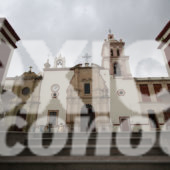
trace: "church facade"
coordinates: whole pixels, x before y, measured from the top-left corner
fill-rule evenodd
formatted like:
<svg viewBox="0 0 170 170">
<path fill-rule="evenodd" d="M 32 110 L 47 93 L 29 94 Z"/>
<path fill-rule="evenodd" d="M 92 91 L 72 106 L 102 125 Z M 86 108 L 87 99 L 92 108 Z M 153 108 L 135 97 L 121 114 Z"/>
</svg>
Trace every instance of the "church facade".
<svg viewBox="0 0 170 170">
<path fill-rule="evenodd" d="M 27 131 L 33 122 L 37 122 L 34 125 L 33 131 L 47 131 L 52 130 L 56 132 L 63 131 L 67 128 L 71 131 L 84 131 L 93 125 L 94 129 L 99 128 L 103 129 L 108 128 L 112 131 L 133 131 L 138 132 L 142 130 L 146 131 L 159 130 L 168 130 L 170 125 L 165 123 L 170 118 L 169 104 L 170 77 L 162 78 L 134 78 L 131 74 L 129 64 L 129 57 L 124 55 L 124 49 L 125 43 L 121 40 L 116 40 L 113 34 L 109 32 L 108 37 L 104 42 L 101 53 L 102 53 L 102 62 L 100 66 L 92 63 L 86 62 L 83 64 L 79 64 L 71 68 L 65 66 L 65 58 L 60 55 L 59 57 L 55 58 L 54 65 L 51 66 L 48 60 L 44 65 L 43 75 L 38 75 L 30 70 L 19 77 L 7 78 L 5 83 L 4 90 L 12 93 L 16 96 L 10 98 L 9 103 L 11 110 L 6 111 L 5 115 L 15 115 L 21 117 L 27 121 L 27 126 L 22 129 L 18 129 L 16 126 L 13 130 L 20 130 Z"/>
</svg>

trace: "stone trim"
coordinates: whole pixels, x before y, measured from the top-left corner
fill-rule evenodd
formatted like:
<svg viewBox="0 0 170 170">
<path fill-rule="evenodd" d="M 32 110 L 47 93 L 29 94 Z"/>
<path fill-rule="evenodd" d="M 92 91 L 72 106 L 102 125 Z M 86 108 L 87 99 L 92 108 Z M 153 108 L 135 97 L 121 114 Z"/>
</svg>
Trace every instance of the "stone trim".
<svg viewBox="0 0 170 170">
<path fill-rule="evenodd" d="M 3 28 L 1 28 L 0 31 L 8 41 L 11 45 L 12 46 L 15 48 L 17 48 L 17 47 L 13 41 L 11 39 Z"/>
<path fill-rule="evenodd" d="M 156 38 L 156 39 L 154 40 L 159 41 L 162 37 L 167 31 L 170 27 L 170 20 L 165 26 L 163 29 Z"/>
<path fill-rule="evenodd" d="M 17 41 L 21 40 L 20 39 L 20 38 L 16 33 L 9 23 L 5 18 L 0 18 L 0 23 L 4 24 L 5 26 L 16 40 Z"/>
</svg>

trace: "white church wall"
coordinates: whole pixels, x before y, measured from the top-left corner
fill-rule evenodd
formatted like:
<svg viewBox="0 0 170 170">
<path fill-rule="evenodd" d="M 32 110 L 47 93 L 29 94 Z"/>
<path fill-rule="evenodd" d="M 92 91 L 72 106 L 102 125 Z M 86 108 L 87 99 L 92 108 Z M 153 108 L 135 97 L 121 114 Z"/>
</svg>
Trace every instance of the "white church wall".
<svg viewBox="0 0 170 170">
<path fill-rule="evenodd" d="M 139 101 L 138 91 L 137 90 L 135 80 L 134 82 L 133 78 L 126 79 L 120 78 L 114 78 L 114 80 L 111 76 L 111 85 L 110 94 L 111 99 L 110 102 L 111 110 L 110 114 L 113 125 L 113 130 L 116 131 L 117 129 L 116 125 L 117 126 L 120 126 L 120 117 L 129 117 L 129 120 L 130 128 L 134 130 L 135 131 L 139 130 L 140 127 L 135 126 L 136 122 L 133 118 L 135 116 L 139 116 L 141 112 Z M 145 119 L 144 121 L 143 119 L 139 122 L 142 124 L 148 125 L 148 121 L 147 123 Z M 146 125 L 145 130 L 149 130 L 149 127 L 147 126 Z M 120 93 L 122 90 L 122 94 Z"/>
<path fill-rule="evenodd" d="M 4 89 L 7 90 L 12 91 L 12 87 L 14 86 L 15 79 L 13 78 L 7 78 L 5 81 L 4 85 Z"/>
<path fill-rule="evenodd" d="M 105 69 L 106 70 L 100 70 L 100 73 L 102 77 L 105 82 L 106 87 L 107 85 L 108 90 L 110 90 L 110 77 L 109 70 Z"/>
<path fill-rule="evenodd" d="M 73 71 L 67 70 L 66 69 L 52 70 L 49 69 L 48 71 L 44 71 L 44 73 L 40 91 L 40 103 L 38 111 L 38 115 L 40 118 L 41 114 L 42 114 L 46 116 L 48 115 L 48 111 L 55 110 L 59 111 L 58 112 L 58 117 L 66 121 L 66 108 L 67 106 L 66 101 L 67 93 L 67 89 L 70 83 L 70 81 L 73 75 Z M 55 98 L 52 97 L 52 93 L 53 93 L 51 88 L 53 84 L 58 84 L 59 86 L 57 97 Z M 45 121 L 44 123 L 46 123 Z M 58 123 L 60 123 L 59 121 Z"/>
</svg>

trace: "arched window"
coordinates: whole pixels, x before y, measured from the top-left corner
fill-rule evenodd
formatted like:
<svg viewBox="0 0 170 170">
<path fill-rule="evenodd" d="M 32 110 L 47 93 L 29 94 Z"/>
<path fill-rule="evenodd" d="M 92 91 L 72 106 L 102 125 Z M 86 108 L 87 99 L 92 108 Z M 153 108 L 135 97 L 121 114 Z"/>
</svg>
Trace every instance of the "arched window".
<svg viewBox="0 0 170 170">
<path fill-rule="evenodd" d="M 111 56 L 113 56 L 113 49 L 110 50 Z"/>
<path fill-rule="evenodd" d="M 58 68 L 62 68 L 63 66 L 63 61 L 61 59 L 56 61 L 58 62 L 56 63 L 57 67 Z"/>
<path fill-rule="evenodd" d="M 90 94 L 90 83 L 85 83 L 84 86 L 84 94 Z"/>
<path fill-rule="evenodd" d="M 115 76 L 121 76 L 121 74 L 120 65 L 118 63 L 114 63 L 113 67 L 113 71 Z"/>
<path fill-rule="evenodd" d="M 120 56 L 120 51 L 121 50 L 117 49 L 117 56 Z"/>
</svg>

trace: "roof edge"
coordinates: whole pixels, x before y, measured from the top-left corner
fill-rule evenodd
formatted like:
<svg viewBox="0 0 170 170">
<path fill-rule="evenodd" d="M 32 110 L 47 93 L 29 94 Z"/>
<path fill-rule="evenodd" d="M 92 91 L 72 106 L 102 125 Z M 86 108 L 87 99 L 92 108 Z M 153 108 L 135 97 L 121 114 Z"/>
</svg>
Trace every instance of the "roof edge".
<svg viewBox="0 0 170 170">
<path fill-rule="evenodd" d="M 0 22 L 4 24 L 12 35 L 12 37 L 13 35 L 16 40 L 17 42 L 18 40 L 19 42 L 20 38 L 10 24 L 6 18 L 0 18 Z"/>
<path fill-rule="evenodd" d="M 167 24 L 166 24 L 162 30 L 155 39 L 157 41 L 159 41 L 161 38 L 170 27 L 170 19 Z"/>
</svg>

